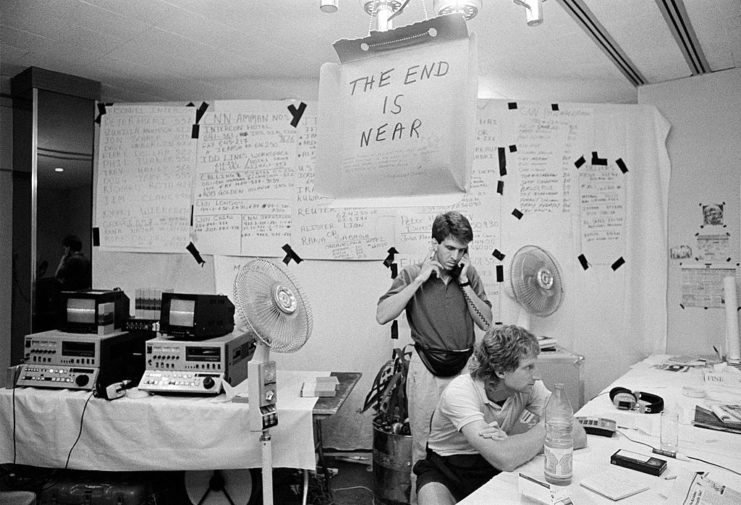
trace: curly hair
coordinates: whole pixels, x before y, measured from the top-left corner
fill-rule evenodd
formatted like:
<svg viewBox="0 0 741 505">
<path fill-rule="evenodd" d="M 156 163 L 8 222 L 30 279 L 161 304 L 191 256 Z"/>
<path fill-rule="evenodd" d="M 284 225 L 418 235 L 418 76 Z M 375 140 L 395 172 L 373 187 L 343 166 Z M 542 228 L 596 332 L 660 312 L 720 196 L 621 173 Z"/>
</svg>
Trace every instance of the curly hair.
<svg viewBox="0 0 741 505">
<path fill-rule="evenodd" d="M 496 325 L 490 327 L 474 351 L 474 359 L 471 364 L 470 370 L 472 377 L 479 379 L 500 381 L 495 372 L 511 372 L 518 368 L 520 361 L 523 357 L 536 357 L 541 351 L 536 337 L 527 330 L 515 325 Z"/>
<path fill-rule="evenodd" d="M 449 211 L 445 213 L 437 215 L 433 222 L 432 229 L 432 236 L 437 242 L 441 242 L 451 235 L 461 241 L 467 243 L 473 241 L 473 231 L 468 219 L 459 212 L 455 211 Z"/>
</svg>

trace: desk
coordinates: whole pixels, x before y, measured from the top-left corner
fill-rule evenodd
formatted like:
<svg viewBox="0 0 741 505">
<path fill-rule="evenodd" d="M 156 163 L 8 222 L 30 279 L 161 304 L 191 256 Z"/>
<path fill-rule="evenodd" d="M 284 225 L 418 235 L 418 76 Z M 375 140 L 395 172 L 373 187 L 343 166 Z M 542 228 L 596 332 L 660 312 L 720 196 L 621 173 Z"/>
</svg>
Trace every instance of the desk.
<svg viewBox="0 0 741 505">
<path fill-rule="evenodd" d="M 620 448 L 650 455 L 651 449 L 637 442 L 647 443 L 655 447 L 659 446 L 660 416 L 617 410 L 609 399 L 609 390 L 617 386 L 653 393 L 662 397 L 666 402 L 678 405 L 680 409 L 679 451 L 689 456 L 699 458 L 741 472 L 741 435 L 696 428 L 690 424 L 695 405 L 705 400 L 682 396 L 682 386 L 703 387 L 702 370 L 693 368 L 684 373 L 660 370 L 652 366 L 666 360 L 667 356 L 653 356 L 633 366 L 629 372 L 609 386 L 577 412 L 577 415 L 609 417 L 629 429 L 622 429 L 612 438 L 588 435 L 588 447 L 574 451 L 573 483 L 565 488 L 576 505 L 592 504 L 649 505 L 678 505 L 667 500 L 674 484 L 682 479 L 664 479 L 675 474 L 683 478 L 688 472 L 705 471 L 710 472 L 710 478 L 741 491 L 741 476 L 709 464 L 694 460 L 682 461 L 668 458 L 668 467 L 662 476 L 656 477 L 609 464 L 610 455 Z M 522 504 L 536 503 L 519 495 L 517 477 L 520 472 L 545 482 L 543 470 L 544 456 L 540 455 L 513 472 L 503 472 L 462 501 L 459 505 Z M 631 478 L 646 482 L 650 490 L 615 502 L 583 488 L 578 483 L 583 479 L 608 470 L 621 472 Z"/>
<path fill-rule="evenodd" d="M 14 390 L 0 389 L 0 461 L 40 467 L 112 471 L 187 470 L 233 469 L 261 467 L 260 434 L 249 430 L 247 403 L 226 402 L 224 396 L 206 397 L 153 395 L 142 399 L 123 398 L 112 401 L 91 397 L 89 392 L 58 389 L 18 388 Z M 316 469 L 316 458 L 313 432 L 320 420 L 337 412 L 359 379 L 360 374 L 335 373 L 341 383 L 335 398 L 300 398 L 301 383 L 308 378 L 327 374 L 327 372 L 299 372 L 278 370 L 278 426 L 271 429 L 273 460 L 274 467 Z M 15 415 L 15 449 L 12 428 Z M 318 419 L 311 422 L 315 411 Z"/>
</svg>

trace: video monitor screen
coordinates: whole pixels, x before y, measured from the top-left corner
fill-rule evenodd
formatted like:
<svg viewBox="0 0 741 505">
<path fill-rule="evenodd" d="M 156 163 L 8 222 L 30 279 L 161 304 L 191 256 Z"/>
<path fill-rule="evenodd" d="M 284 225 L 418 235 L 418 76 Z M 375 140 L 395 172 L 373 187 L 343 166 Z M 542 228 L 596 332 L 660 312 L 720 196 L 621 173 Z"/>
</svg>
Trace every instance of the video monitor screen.
<svg viewBox="0 0 741 505">
<path fill-rule="evenodd" d="M 96 300 L 92 298 L 67 298 L 67 322 L 71 323 L 96 324 Z"/>
<path fill-rule="evenodd" d="M 172 298 L 170 302 L 169 325 L 175 327 L 193 327 L 195 323 L 194 321 L 195 307 L 196 300 L 187 300 L 175 298 Z"/>
</svg>

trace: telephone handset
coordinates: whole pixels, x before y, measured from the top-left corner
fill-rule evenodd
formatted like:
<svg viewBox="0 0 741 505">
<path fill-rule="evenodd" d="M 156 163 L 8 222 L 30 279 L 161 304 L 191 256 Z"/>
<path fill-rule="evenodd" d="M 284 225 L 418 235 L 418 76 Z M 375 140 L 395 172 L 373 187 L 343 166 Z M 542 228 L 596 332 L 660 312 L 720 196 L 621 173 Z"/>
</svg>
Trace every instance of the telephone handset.
<svg viewBox="0 0 741 505">
<path fill-rule="evenodd" d="M 463 256 L 460 261 L 456 265 L 450 272 L 451 277 L 456 281 L 459 277 L 464 265 L 464 258 L 466 262 L 470 262 L 470 259 L 467 258 L 468 250 L 466 247 Z"/>
<path fill-rule="evenodd" d="M 455 280 L 457 280 L 464 266 L 459 263 L 453 268 L 450 272 L 451 277 Z"/>
</svg>

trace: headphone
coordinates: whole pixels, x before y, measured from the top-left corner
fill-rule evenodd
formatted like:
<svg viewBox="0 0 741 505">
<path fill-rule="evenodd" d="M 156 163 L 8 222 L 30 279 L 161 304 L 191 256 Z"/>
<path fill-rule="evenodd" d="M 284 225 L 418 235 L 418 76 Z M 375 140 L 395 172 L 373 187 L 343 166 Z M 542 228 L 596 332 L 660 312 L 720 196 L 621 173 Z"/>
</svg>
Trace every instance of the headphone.
<svg viewBox="0 0 741 505">
<path fill-rule="evenodd" d="M 625 410 L 637 410 L 638 412 L 650 414 L 661 413 L 664 408 L 664 401 L 660 396 L 649 393 L 636 391 L 634 392 L 622 387 L 614 387 L 609 394 L 613 403 L 618 409 Z"/>
</svg>

